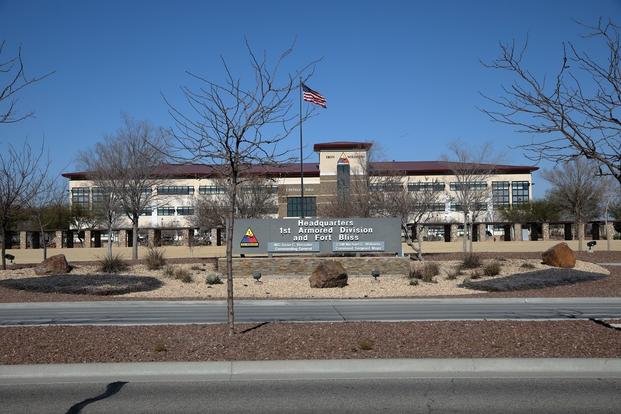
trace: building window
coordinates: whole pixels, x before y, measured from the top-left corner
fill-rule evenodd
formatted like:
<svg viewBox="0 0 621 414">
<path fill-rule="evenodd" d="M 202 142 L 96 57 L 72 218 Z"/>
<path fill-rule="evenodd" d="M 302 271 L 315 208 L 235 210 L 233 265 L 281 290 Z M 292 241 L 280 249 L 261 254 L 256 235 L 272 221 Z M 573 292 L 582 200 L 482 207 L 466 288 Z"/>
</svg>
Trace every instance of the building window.
<svg viewBox="0 0 621 414">
<path fill-rule="evenodd" d="M 199 194 L 203 195 L 214 194 L 222 194 L 226 191 L 224 191 L 224 187 L 212 185 L 208 186 L 199 186 Z"/>
<path fill-rule="evenodd" d="M 345 155 L 343 154 L 339 159 L 337 163 L 337 194 L 339 198 L 345 198 L 349 196 L 350 190 L 350 168 L 349 161 Z"/>
<path fill-rule="evenodd" d="M 71 189 L 71 199 L 72 205 L 80 206 L 80 207 L 88 209 L 89 205 L 90 191 L 88 187 L 76 187 Z"/>
<path fill-rule="evenodd" d="M 379 183 L 375 182 L 377 183 L 372 183 L 368 186 L 371 191 L 392 192 L 399 192 L 404 190 L 403 184 L 399 183 L 383 183 L 381 182 Z"/>
<path fill-rule="evenodd" d="M 177 207 L 177 215 L 184 216 L 189 215 L 193 215 L 194 213 L 194 208 L 192 207 Z"/>
<path fill-rule="evenodd" d="M 445 183 L 437 182 L 412 182 L 407 185 L 409 191 L 415 192 L 418 191 L 422 191 L 443 192 L 445 189 Z"/>
<path fill-rule="evenodd" d="M 484 181 L 473 181 L 471 182 L 451 182 L 450 185 L 450 190 L 453 191 L 460 191 L 467 188 L 467 189 L 474 190 L 483 190 L 487 189 L 487 183 Z"/>
<path fill-rule="evenodd" d="M 194 195 L 194 186 L 158 186 L 157 191 L 159 195 Z"/>
<path fill-rule="evenodd" d="M 140 216 L 151 216 L 153 211 L 153 209 L 151 208 L 146 208 L 141 211 Z"/>
<path fill-rule="evenodd" d="M 109 191 L 107 191 L 103 188 L 98 187 L 94 187 L 93 189 L 92 187 L 92 203 L 94 208 L 97 208 L 102 206 L 106 199 L 109 195 Z"/>
<path fill-rule="evenodd" d="M 510 203 L 509 182 L 507 181 L 493 181 L 492 184 L 492 193 L 493 207 L 495 208 L 508 207 Z"/>
<path fill-rule="evenodd" d="M 173 207 L 163 207 L 157 209 L 157 215 L 160 216 L 174 216 L 175 214 L 175 208 Z"/>
<path fill-rule="evenodd" d="M 516 205 L 519 204 L 524 204 L 529 202 L 529 191 L 530 183 L 527 181 L 514 181 L 511 183 L 512 187 L 512 204 Z"/>
<path fill-rule="evenodd" d="M 312 217 L 316 216 L 316 197 L 304 197 L 304 214 L 302 214 L 302 201 L 301 197 L 287 197 L 287 217 L 301 217 L 302 215 L 305 217 Z"/>
<path fill-rule="evenodd" d="M 426 209 L 430 212 L 445 212 L 445 203 L 433 203 L 429 204 L 420 204 L 415 206 L 418 210 L 422 209 Z"/>
<path fill-rule="evenodd" d="M 462 204 L 460 203 L 451 203 L 450 206 L 450 211 L 455 212 L 463 212 Z M 476 203 L 474 207 L 475 212 L 476 211 L 484 211 L 488 208 L 486 203 Z"/>
</svg>

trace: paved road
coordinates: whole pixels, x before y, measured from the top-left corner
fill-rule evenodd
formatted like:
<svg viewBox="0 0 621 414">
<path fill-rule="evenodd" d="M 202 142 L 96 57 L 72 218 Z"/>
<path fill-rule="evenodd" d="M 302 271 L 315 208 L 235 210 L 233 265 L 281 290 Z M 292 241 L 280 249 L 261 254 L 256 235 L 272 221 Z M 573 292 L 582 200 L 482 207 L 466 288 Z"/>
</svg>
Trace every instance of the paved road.
<svg viewBox="0 0 621 414">
<path fill-rule="evenodd" d="M 236 301 L 236 321 L 251 323 L 270 321 L 289 321 L 294 322 L 317 321 L 399 321 L 422 320 L 477 320 L 504 319 L 515 320 L 621 318 L 621 298 L 570 298 L 486 299 L 428 299 L 336 300 L 292 300 Z M 60 324 L 83 325 L 184 324 L 201 323 L 220 323 L 226 321 L 226 303 L 221 301 L 116 301 L 112 302 L 73 302 L 0 304 L 0 325 L 55 325 Z"/>
<path fill-rule="evenodd" d="M 0 385 L 0 413 L 152 413 L 156 412 L 177 413 L 207 412 L 212 413 L 374 413 L 381 412 L 436 413 L 459 412 L 484 413 L 616 413 L 621 405 L 621 378 L 536 378 L 444 378 L 328 380 L 246 381 L 222 382 L 147 382 L 75 383 Z"/>
</svg>

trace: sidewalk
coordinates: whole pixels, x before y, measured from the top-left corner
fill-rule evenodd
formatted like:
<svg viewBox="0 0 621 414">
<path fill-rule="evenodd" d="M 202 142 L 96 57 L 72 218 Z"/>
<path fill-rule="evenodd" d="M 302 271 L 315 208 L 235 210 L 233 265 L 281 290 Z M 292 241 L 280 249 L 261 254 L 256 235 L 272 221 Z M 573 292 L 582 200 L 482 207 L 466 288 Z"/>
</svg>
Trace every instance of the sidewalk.
<svg viewBox="0 0 621 414">
<path fill-rule="evenodd" d="M 543 378 L 557 377 L 588 378 L 621 378 L 621 359 L 601 359 L 595 358 L 575 359 L 538 358 L 534 359 L 384 359 L 253 361 L 193 362 L 113 363 L 67 364 L 0 365 L 0 384 L 16 384 L 121 381 L 147 382 L 183 381 L 289 380 L 326 379 L 407 378 L 442 378 L 453 377 Z"/>
</svg>

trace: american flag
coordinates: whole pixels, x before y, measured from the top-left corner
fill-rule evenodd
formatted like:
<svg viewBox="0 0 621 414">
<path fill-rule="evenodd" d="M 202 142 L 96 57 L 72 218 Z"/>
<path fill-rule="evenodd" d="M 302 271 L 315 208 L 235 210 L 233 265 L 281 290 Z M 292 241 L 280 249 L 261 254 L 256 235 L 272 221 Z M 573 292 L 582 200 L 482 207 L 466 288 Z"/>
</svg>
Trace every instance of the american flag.
<svg viewBox="0 0 621 414">
<path fill-rule="evenodd" d="M 304 100 L 320 106 L 327 109 L 327 102 L 325 98 L 318 92 L 313 90 L 304 84 L 302 82 L 303 98 Z"/>
</svg>

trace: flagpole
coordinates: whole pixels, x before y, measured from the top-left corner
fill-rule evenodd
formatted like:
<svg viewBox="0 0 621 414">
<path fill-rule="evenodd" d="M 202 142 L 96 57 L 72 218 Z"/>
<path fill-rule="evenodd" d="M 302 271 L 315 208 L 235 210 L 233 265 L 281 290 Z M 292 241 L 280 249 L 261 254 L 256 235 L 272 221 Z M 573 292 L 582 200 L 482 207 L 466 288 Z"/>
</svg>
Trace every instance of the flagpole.
<svg viewBox="0 0 621 414">
<path fill-rule="evenodd" d="M 305 214 L 304 207 L 304 182 L 303 159 L 303 138 L 302 125 L 303 121 L 302 114 L 302 80 L 300 76 L 299 83 L 299 109 L 300 123 L 299 127 L 300 133 L 300 191 L 301 197 L 300 201 L 301 209 L 301 218 L 304 218 Z"/>
</svg>

